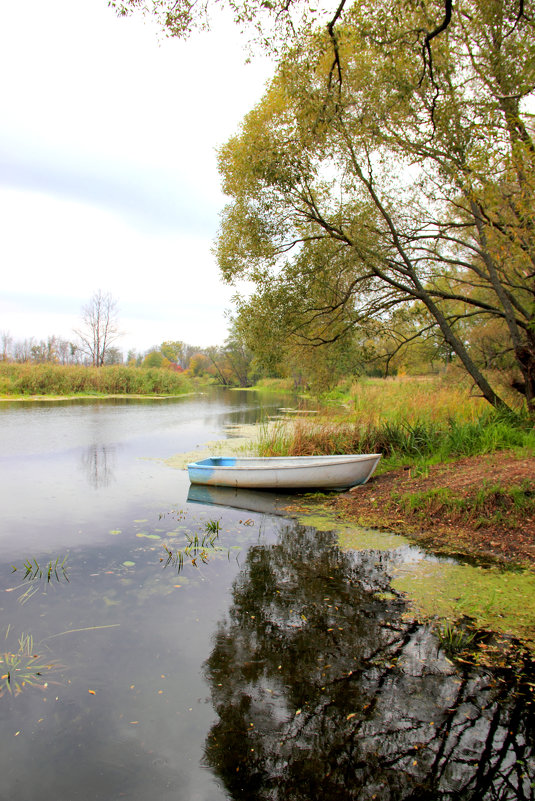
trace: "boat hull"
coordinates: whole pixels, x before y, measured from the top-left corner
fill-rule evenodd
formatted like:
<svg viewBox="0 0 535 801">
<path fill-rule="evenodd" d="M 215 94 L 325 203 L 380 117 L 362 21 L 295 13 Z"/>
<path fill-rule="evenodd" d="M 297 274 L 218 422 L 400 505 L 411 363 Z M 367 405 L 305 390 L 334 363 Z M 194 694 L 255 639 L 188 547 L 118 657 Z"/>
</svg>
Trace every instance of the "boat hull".
<svg viewBox="0 0 535 801">
<path fill-rule="evenodd" d="M 251 458 L 216 457 L 188 464 L 189 481 L 193 484 L 255 489 L 345 489 L 366 483 L 374 471 L 380 459 L 381 454 L 356 454 L 338 456 Z"/>
</svg>

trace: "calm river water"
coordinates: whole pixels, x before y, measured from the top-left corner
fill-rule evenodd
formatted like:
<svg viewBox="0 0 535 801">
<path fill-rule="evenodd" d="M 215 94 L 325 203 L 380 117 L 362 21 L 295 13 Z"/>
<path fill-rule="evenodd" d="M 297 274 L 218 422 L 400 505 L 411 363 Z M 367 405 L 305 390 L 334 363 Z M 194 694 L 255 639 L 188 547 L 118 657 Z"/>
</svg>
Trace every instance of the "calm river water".
<svg viewBox="0 0 535 801">
<path fill-rule="evenodd" d="M 187 473 L 164 460 L 232 434 L 233 426 L 256 422 L 289 403 L 287 398 L 263 400 L 251 393 L 215 391 L 209 395 L 162 401 L 109 401 L 0 404 L 0 484 L 1 488 L 0 577 L 0 799 L 8 801 L 147 801 L 294 800 L 382 799 L 534 799 L 533 710 L 508 671 L 477 670 L 447 658 L 432 629 L 407 613 L 405 597 L 391 588 L 391 577 L 401 563 L 426 558 L 414 547 L 341 549 L 336 533 L 318 531 L 274 512 L 286 503 L 268 494 L 190 492 Z M 204 540 L 204 554 L 193 548 Z"/>
</svg>

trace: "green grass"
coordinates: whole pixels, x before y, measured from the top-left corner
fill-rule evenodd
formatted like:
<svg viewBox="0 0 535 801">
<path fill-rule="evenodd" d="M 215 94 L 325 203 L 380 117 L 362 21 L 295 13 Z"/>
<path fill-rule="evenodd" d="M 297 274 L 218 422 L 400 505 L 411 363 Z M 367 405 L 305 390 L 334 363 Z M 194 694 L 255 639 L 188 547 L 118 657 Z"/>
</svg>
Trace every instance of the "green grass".
<svg viewBox="0 0 535 801">
<path fill-rule="evenodd" d="M 283 378 L 262 378 L 251 388 L 262 392 L 283 393 L 292 393 L 296 391 L 292 380 Z"/>
<path fill-rule="evenodd" d="M 479 397 L 473 397 L 469 386 L 458 375 L 440 376 L 403 377 L 388 379 L 361 378 L 348 387 L 347 383 L 329 396 L 331 401 L 313 419 L 300 417 L 263 428 L 259 442 L 259 454 L 264 455 L 299 455 L 379 452 L 383 454 L 380 470 L 408 464 L 422 470 L 428 465 L 466 456 L 473 456 L 508 449 L 535 453 L 535 427 L 520 406 L 516 412 L 498 413 Z"/>
<path fill-rule="evenodd" d="M 437 629 L 437 638 L 441 647 L 447 655 L 453 658 L 462 654 L 475 644 L 476 636 L 476 631 L 467 631 L 465 627 L 456 622 L 448 621 Z"/>
</svg>

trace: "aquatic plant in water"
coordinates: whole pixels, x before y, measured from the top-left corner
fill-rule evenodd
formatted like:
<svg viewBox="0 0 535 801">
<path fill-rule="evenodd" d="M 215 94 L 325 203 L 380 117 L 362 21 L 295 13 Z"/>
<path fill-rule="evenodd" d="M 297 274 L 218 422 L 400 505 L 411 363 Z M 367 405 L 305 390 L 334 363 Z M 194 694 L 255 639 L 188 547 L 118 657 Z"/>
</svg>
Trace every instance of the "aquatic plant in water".
<svg viewBox="0 0 535 801">
<path fill-rule="evenodd" d="M 221 528 L 220 520 L 208 520 L 205 526 L 206 534 L 213 534 L 218 535 Z"/>
<path fill-rule="evenodd" d="M 52 663 L 43 663 L 39 661 L 39 655 L 34 653 L 34 646 L 33 637 L 28 634 L 21 634 L 18 640 L 18 650 L 6 651 L 0 654 L 0 698 L 7 693 L 17 696 L 26 687 L 37 687 L 45 689 L 48 685 L 44 677 L 45 673 L 57 666 Z M 8 627 L 5 638 L 7 639 L 10 627 Z"/>
<path fill-rule="evenodd" d="M 440 645 L 446 654 L 451 657 L 458 656 L 475 644 L 476 632 L 470 632 L 458 624 L 447 622 L 437 630 L 437 637 Z"/>
<path fill-rule="evenodd" d="M 25 568 L 25 575 L 22 577 L 26 580 L 33 581 L 44 577 L 49 584 L 54 576 L 59 583 L 60 579 L 60 571 L 63 577 L 68 583 L 69 579 L 66 570 L 66 566 L 67 554 L 60 563 L 59 561 L 60 557 L 56 558 L 55 562 L 49 561 L 44 569 L 39 564 L 36 559 L 26 559 L 21 570 Z M 12 572 L 17 572 L 18 568 L 12 564 Z"/>
<path fill-rule="evenodd" d="M 182 570 L 185 562 L 189 562 L 195 567 L 199 566 L 199 561 L 205 564 L 208 562 L 210 553 L 223 550 L 215 544 L 219 536 L 220 526 L 220 520 L 209 520 L 205 526 L 205 532 L 200 535 L 196 533 L 192 535 L 185 533 L 187 544 L 182 548 L 178 548 L 174 551 L 164 543 L 163 546 L 167 554 L 167 558 L 165 562 L 164 567 L 171 565 L 176 568 L 179 573 Z M 163 557 L 159 561 L 164 562 Z"/>
<path fill-rule="evenodd" d="M 60 557 L 57 557 L 55 561 L 51 560 L 43 567 L 39 564 L 35 558 L 31 559 L 27 558 L 20 569 L 12 564 L 12 573 L 24 570 L 23 580 L 31 582 L 31 586 L 25 589 L 19 599 L 20 603 L 24 603 L 28 600 L 38 591 L 39 583 L 43 580 L 49 585 L 54 579 L 59 583 L 63 579 L 69 583 L 66 565 L 68 553 L 60 563 Z"/>
</svg>

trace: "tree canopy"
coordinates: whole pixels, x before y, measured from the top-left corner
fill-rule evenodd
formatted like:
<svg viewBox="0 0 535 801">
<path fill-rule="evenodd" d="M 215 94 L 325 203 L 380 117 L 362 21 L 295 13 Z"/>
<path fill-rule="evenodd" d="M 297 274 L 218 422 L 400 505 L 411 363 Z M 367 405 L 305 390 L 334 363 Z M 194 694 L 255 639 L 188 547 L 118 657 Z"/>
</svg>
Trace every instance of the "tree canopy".
<svg viewBox="0 0 535 801">
<path fill-rule="evenodd" d="M 360 342 L 408 315 L 422 323 L 408 335 L 436 334 L 472 378 L 485 398 L 497 408 L 506 403 L 483 369 L 500 361 L 511 368 L 510 382 L 535 410 L 535 284 L 534 213 L 535 149 L 530 105 L 535 87 L 534 0 L 353 0 L 333 6 L 278 0 L 244 2 L 229 1 L 237 19 L 259 29 L 265 45 L 279 49 L 279 67 L 262 101 L 246 116 L 240 131 L 220 151 L 220 169 L 229 203 L 223 214 L 217 254 L 224 278 L 231 283 L 252 281 L 255 294 L 238 302 L 238 324 L 252 349 L 285 353 L 294 345 L 331 346 L 356 332 Z M 210 5 L 154 0 L 151 8 L 172 35 L 182 35 L 208 19 Z M 472 347 L 471 334 L 484 328 L 493 345 Z M 140 0 L 124 0 L 119 11 L 141 6 Z M 396 331 L 397 348 L 406 341 L 401 328 Z M 287 32 L 286 45 L 279 48 L 283 29 Z"/>
<path fill-rule="evenodd" d="M 246 116 L 241 130 L 219 153 L 224 192 L 232 198 L 224 212 L 218 247 L 219 264 L 228 282 L 248 279 L 257 289 L 251 300 L 241 300 L 241 315 L 263 314 L 279 337 L 282 331 L 313 346 L 336 341 L 352 329 L 388 321 L 399 308 L 421 306 L 425 312 L 421 330 L 436 329 L 491 404 L 501 407 L 505 403 L 487 379 L 465 333 L 468 326 L 498 322 L 502 353 L 509 353 L 515 372 L 511 381 L 533 407 L 535 396 L 535 310 L 534 189 L 535 151 L 526 101 L 532 98 L 535 84 L 534 21 L 509 0 L 469 0 L 457 3 L 449 26 L 433 41 L 432 64 L 423 65 L 417 31 L 428 30 L 438 7 L 435 3 L 403 4 L 396 1 L 384 5 L 356 2 L 337 33 L 337 63 L 333 68 L 331 36 L 324 29 L 309 33 L 285 55 L 262 102 Z"/>
</svg>

